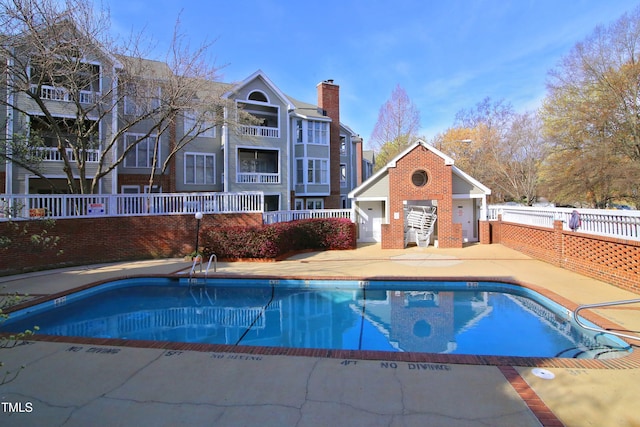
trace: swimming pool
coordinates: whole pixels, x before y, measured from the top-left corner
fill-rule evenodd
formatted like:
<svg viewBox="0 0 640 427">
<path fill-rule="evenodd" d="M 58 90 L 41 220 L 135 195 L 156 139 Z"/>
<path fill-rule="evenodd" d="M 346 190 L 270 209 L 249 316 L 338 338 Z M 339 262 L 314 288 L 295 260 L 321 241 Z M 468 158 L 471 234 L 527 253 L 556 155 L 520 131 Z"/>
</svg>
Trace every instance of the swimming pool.
<svg viewBox="0 0 640 427">
<path fill-rule="evenodd" d="M 260 279 L 252 278 L 217 279 L 158 277 L 116 280 L 15 311 L 1 327 L 0 331 L 21 331 L 39 326 L 39 333 L 51 335 L 271 347 L 371 350 L 395 352 L 434 353 L 533 357 L 584 358 L 609 358 L 625 356 L 632 350 L 628 344 L 614 336 L 587 331 L 572 322 L 570 311 L 545 297 L 523 287 L 499 282 L 468 282 L 321 280 Z"/>
</svg>

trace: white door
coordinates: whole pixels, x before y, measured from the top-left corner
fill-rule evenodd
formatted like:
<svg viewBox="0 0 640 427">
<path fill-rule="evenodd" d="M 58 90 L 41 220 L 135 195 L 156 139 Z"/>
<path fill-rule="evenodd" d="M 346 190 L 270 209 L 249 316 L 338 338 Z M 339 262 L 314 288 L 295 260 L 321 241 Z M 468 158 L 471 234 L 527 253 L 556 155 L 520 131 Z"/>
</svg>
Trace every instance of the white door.
<svg viewBox="0 0 640 427">
<path fill-rule="evenodd" d="M 383 202 L 377 201 L 367 201 L 365 202 L 358 202 L 356 211 L 358 215 L 359 236 L 358 241 L 363 242 L 381 242 L 381 225 L 383 222 L 384 215 Z"/>
<path fill-rule="evenodd" d="M 475 231 L 474 222 L 474 204 L 472 199 L 453 199 L 453 222 L 462 224 L 462 236 L 464 242 L 473 242 L 478 241 Z"/>
</svg>

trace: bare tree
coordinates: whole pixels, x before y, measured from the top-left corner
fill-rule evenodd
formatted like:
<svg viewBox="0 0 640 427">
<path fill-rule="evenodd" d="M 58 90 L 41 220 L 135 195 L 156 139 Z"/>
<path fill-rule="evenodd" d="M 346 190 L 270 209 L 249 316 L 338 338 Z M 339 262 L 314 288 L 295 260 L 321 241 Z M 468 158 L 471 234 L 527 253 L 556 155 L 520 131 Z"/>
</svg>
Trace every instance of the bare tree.
<svg viewBox="0 0 640 427">
<path fill-rule="evenodd" d="M 640 166 L 640 6 L 629 13 L 623 15 L 612 25 L 596 27 L 592 34 L 576 45 L 549 74 L 548 85 L 548 94 L 541 111 L 547 135 L 553 142 L 553 158 L 563 162 L 547 163 L 546 182 L 563 199 L 589 203 L 595 206 L 603 206 L 616 199 L 640 200 L 637 181 L 627 178 L 636 175 Z M 573 194 L 566 194 L 569 189 L 573 190 Z M 593 176 L 593 171 L 598 171 L 598 176 Z"/>
<path fill-rule="evenodd" d="M 221 96 L 227 87 L 216 83 L 218 71 L 209 58 L 212 43 L 206 42 L 192 50 L 179 31 L 179 19 L 165 62 L 144 59 L 140 35 L 135 35 L 123 43 L 116 43 L 109 35 L 110 19 L 108 11 L 94 12 L 93 4 L 88 0 L 0 0 L 1 27 L 3 32 L 0 50 L 5 66 L 3 75 L 6 94 L 0 100 L 16 116 L 10 125 L 13 130 L 2 136 L 0 155 L 41 178 L 47 180 L 43 160 L 49 156 L 62 162 L 68 191 L 74 193 L 95 193 L 102 179 L 115 171 L 129 157 L 144 156 L 143 166 L 151 169 L 150 185 L 156 172 L 163 173 L 173 156 L 188 143 L 216 126 L 226 123 L 222 110 L 226 105 Z M 187 119 L 190 128 L 176 137 L 175 128 L 177 121 Z M 159 156 L 161 144 L 170 145 L 167 155 Z"/>
<path fill-rule="evenodd" d="M 501 143 L 492 147 L 492 154 L 496 160 L 494 164 L 496 177 L 495 182 L 497 190 L 515 200 L 519 200 L 526 204 L 530 205 L 536 201 L 539 195 L 541 166 L 548 153 L 546 142 L 543 138 L 542 126 L 538 116 L 532 112 L 514 115 L 507 134 Z"/>
<path fill-rule="evenodd" d="M 535 113 L 529 111 L 519 115 L 513 111 L 511 105 L 501 100 L 495 102 L 486 97 L 473 108 L 458 112 L 455 125 L 433 139 L 430 143 L 454 159 L 456 166 L 473 176 L 492 189 L 492 198 L 497 202 L 508 200 L 515 200 L 530 204 L 536 201 L 539 193 L 540 167 L 546 155 L 546 144 L 543 138 L 540 121 Z"/>
<path fill-rule="evenodd" d="M 399 84 L 392 92 L 391 97 L 379 110 L 378 119 L 375 125 L 371 138 L 372 144 L 377 152 L 376 159 L 376 168 L 379 169 L 408 146 L 416 136 L 420 126 L 420 114 L 418 109 L 415 104 L 411 101 L 406 92 Z"/>
<path fill-rule="evenodd" d="M 497 171 L 499 167 L 498 163 L 504 160 L 498 156 L 501 146 L 506 139 L 515 113 L 511 105 L 503 100 L 494 101 L 487 97 L 476 104 L 474 108 L 460 110 L 456 115 L 455 127 L 472 130 L 467 141 L 462 142 L 464 153 L 462 160 L 457 163 L 461 168 L 484 184 L 493 189 L 493 197 L 499 201 L 510 198 L 510 194 L 505 194 L 499 191 L 499 186 L 504 177 L 498 176 Z"/>
</svg>

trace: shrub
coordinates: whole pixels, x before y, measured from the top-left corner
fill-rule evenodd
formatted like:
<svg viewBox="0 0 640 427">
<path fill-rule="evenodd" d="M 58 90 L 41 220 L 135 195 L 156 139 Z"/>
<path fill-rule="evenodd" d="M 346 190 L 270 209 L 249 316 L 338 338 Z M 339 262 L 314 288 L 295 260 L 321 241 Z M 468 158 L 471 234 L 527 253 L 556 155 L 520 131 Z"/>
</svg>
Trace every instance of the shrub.
<svg viewBox="0 0 640 427">
<path fill-rule="evenodd" d="M 355 248 L 355 224 L 345 219 L 309 219 L 261 226 L 263 227 L 248 227 L 234 226 L 203 229 L 203 238 L 204 254 L 209 255 L 214 253 L 220 258 L 232 259 L 245 258 L 272 259 L 293 251 L 310 250 L 322 250 L 351 249 Z"/>
</svg>

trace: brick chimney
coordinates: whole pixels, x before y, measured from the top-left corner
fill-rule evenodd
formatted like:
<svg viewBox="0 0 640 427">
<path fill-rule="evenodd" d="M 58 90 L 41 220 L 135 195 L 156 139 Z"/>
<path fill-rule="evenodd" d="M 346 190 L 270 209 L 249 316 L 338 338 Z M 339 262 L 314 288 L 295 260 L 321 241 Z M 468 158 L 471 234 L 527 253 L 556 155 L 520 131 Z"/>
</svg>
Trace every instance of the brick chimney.
<svg viewBox="0 0 640 427">
<path fill-rule="evenodd" d="M 335 84 L 333 80 L 325 80 L 317 85 L 318 105 L 331 120 L 329 129 L 330 133 L 329 141 L 330 145 L 330 166 L 329 171 L 330 195 L 325 201 L 325 208 L 334 209 L 341 207 L 340 196 L 340 129 L 339 86 Z"/>
</svg>

